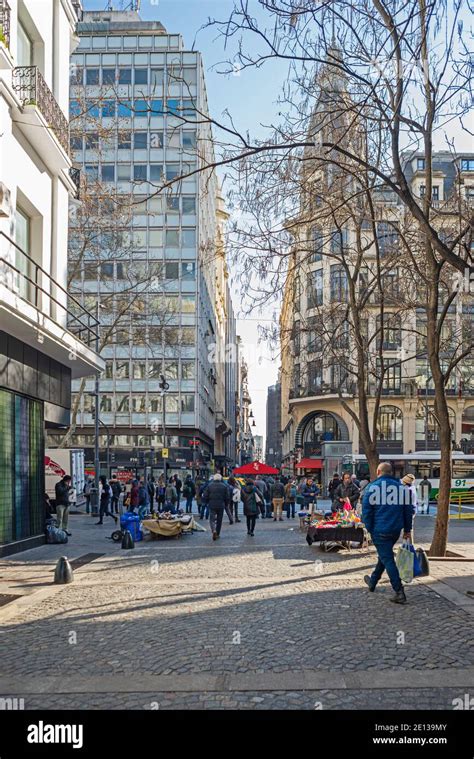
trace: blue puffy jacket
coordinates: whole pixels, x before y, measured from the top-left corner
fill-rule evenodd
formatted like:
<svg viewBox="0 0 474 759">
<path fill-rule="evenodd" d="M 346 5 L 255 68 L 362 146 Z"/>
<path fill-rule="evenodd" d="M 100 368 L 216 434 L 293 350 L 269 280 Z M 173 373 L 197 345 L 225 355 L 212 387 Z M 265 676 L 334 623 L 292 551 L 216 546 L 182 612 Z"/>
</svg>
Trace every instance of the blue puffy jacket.
<svg viewBox="0 0 474 759">
<path fill-rule="evenodd" d="M 398 480 L 392 477 L 382 476 L 367 485 L 363 492 L 362 505 L 362 519 L 370 534 L 399 534 L 402 529 L 406 532 L 411 531 L 413 519 L 413 497 L 411 491 Z"/>
</svg>

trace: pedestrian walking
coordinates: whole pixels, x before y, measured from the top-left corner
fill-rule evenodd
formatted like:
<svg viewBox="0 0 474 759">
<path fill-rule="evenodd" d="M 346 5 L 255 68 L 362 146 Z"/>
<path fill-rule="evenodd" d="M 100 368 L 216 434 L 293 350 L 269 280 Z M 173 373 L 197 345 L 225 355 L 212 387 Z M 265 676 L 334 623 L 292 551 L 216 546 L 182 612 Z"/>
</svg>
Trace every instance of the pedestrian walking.
<svg viewBox="0 0 474 759">
<path fill-rule="evenodd" d="M 396 563 L 393 548 L 400 537 L 400 533 L 403 529 L 403 539 L 410 540 L 413 520 L 413 505 L 410 493 L 407 499 L 406 489 L 399 481 L 393 477 L 392 467 L 389 462 L 380 463 L 377 469 L 377 478 L 365 488 L 362 501 L 363 505 L 362 519 L 371 536 L 378 555 L 378 562 L 371 576 L 365 574 L 364 579 L 370 591 L 373 592 L 385 569 L 395 594 L 389 599 L 396 604 L 405 604 L 407 601 Z"/>
<path fill-rule="evenodd" d="M 287 519 L 290 519 L 290 511 L 291 513 L 291 518 L 295 518 L 296 504 L 297 491 L 296 482 L 290 479 L 290 481 L 286 484 L 285 489 L 285 503 L 287 515 Z"/>
<path fill-rule="evenodd" d="M 251 479 L 248 479 L 241 491 L 241 498 L 243 502 L 243 510 L 246 517 L 247 525 L 247 532 L 248 536 L 254 536 L 256 521 L 259 510 L 259 505 L 258 500 L 262 497 L 260 489 L 256 485 Z"/>
<path fill-rule="evenodd" d="M 68 530 L 68 521 L 70 502 L 71 497 L 73 492 L 71 476 L 65 475 L 55 486 L 56 513 L 58 524 L 58 528 L 64 530 L 69 537 L 71 534 Z"/>
<path fill-rule="evenodd" d="M 203 499 L 209 506 L 209 513 L 210 525 L 213 541 L 217 540 L 220 536 L 224 511 L 226 506 L 230 501 L 229 487 L 223 482 L 221 474 L 215 474 L 212 480 L 203 492 Z"/>
<path fill-rule="evenodd" d="M 265 505 L 268 492 L 269 494 L 270 487 L 260 475 L 257 475 L 253 485 L 259 489 L 262 499 L 259 503 L 259 509 L 262 519 L 266 518 L 266 510 Z"/>
<path fill-rule="evenodd" d="M 237 480 L 232 476 L 228 480 L 229 485 L 232 489 L 232 503 L 234 511 L 234 520 L 237 524 L 241 521 L 239 518 L 238 513 L 239 503 L 241 499 L 241 489 Z"/>
<path fill-rule="evenodd" d="M 420 499 L 420 513 L 424 513 L 429 514 L 430 497 L 432 489 L 432 484 L 426 476 L 421 480 L 419 485 Z"/>
<path fill-rule="evenodd" d="M 196 493 L 196 488 L 191 476 L 189 474 L 185 480 L 183 488 L 183 495 L 186 500 L 186 513 L 192 513 L 192 507 L 193 499 Z"/>
<path fill-rule="evenodd" d="M 120 483 L 114 475 L 110 480 L 110 485 L 112 493 L 111 504 L 111 510 L 117 514 L 119 513 L 119 504 L 120 498 L 122 491 L 122 487 Z"/>
<path fill-rule="evenodd" d="M 86 501 L 86 513 L 89 515 L 90 511 L 91 491 L 93 483 L 93 482 L 92 478 L 87 478 L 86 482 L 85 483 L 83 491 Z"/>
<path fill-rule="evenodd" d="M 273 485 L 271 488 L 271 497 L 273 508 L 273 520 L 276 521 L 283 521 L 282 515 L 282 511 L 285 497 L 285 490 L 284 485 L 280 482 L 279 477 L 276 477 Z"/>
<path fill-rule="evenodd" d="M 108 483 L 105 475 L 101 475 L 99 479 L 101 487 L 100 496 L 100 503 L 99 520 L 95 525 L 103 525 L 103 516 L 109 516 L 113 518 L 116 524 L 118 521 L 118 517 L 113 514 L 110 510 L 110 506 L 112 497 L 112 490 L 110 484 Z"/>
<path fill-rule="evenodd" d="M 352 480 L 350 473 L 344 472 L 342 481 L 339 485 L 333 492 L 333 511 L 343 510 L 345 504 L 347 500 L 350 502 L 351 508 L 355 509 L 360 495 L 360 489 Z"/>
</svg>

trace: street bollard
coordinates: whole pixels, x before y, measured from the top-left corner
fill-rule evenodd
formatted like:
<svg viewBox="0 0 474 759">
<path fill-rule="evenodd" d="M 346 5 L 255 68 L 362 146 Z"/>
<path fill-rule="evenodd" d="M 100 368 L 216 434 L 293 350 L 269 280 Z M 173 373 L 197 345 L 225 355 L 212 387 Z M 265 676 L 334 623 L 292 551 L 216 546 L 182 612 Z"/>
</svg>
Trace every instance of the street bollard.
<svg viewBox="0 0 474 759">
<path fill-rule="evenodd" d="M 54 584 L 67 584 L 73 582 L 74 577 L 73 572 L 71 565 L 66 557 L 64 556 L 59 558 L 55 569 L 54 578 Z"/>
<path fill-rule="evenodd" d="M 130 531 L 128 530 L 124 530 L 121 546 L 122 549 L 131 549 L 135 548 L 135 545 Z"/>
</svg>

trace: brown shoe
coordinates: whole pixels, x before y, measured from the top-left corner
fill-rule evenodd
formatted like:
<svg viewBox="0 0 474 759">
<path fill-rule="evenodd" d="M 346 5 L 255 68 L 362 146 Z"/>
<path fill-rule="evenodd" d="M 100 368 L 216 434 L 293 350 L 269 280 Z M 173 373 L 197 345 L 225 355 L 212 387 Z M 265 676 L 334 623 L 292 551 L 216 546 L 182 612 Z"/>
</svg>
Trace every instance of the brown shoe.
<svg viewBox="0 0 474 759">
<path fill-rule="evenodd" d="M 216 531 L 214 531 L 212 535 L 212 537 L 214 541 L 216 540 L 218 536 Z"/>
</svg>

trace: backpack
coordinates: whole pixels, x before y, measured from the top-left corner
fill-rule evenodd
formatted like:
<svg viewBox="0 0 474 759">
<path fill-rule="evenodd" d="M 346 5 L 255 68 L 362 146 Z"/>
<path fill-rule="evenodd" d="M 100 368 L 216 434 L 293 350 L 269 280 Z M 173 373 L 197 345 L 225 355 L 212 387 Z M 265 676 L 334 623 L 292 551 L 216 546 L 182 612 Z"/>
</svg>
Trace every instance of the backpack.
<svg viewBox="0 0 474 759">
<path fill-rule="evenodd" d="M 290 488 L 290 497 L 292 498 L 296 498 L 297 494 L 297 490 L 296 486 L 292 485 Z"/>
<path fill-rule="evenodd" d="M 192 491 L 190 486 L 189 484 L 185 484 L 183 490 L 183 495 L 184 497 L 188 497 L 191 496 Z"/>
</svg>

